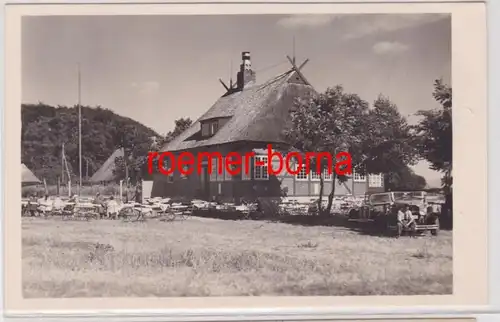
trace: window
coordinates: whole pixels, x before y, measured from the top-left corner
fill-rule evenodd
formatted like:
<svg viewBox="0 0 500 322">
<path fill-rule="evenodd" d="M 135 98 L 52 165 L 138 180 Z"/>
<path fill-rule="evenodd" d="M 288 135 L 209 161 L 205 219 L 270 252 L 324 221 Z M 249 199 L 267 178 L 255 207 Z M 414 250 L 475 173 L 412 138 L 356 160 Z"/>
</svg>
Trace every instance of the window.
<svg viewBox="0 0 500 322">
<path fill-rule="evenodd" d="M 311 177 L 311 180 L 316 181 L 320 181 L 320 176 L 315 167 L 311 167 L 310 173 Z M 329 172 L 327 168 L 323 169 L 323 177 L 324 181 L 328 181 L 332 179 L 332 174 L 330 173 Z"/>
<path fill-rule="evenodd" d="M 266 180 L 269 178 L 268 171 L 268 167 L 267 156 L 255 156 L 254 159 L 254 179 L 259 180 Z"/>
<path fill-rule="evenodd" d="M 165 170 L 166 171 L 170 171 L 171 165 L 170 167 L 171 161 L 172 160 L 168 157 L 165 157 L 163 160 L 163 167 Z M 174 180 L 174 178 L 173 173 L 169 173 L 167 177 L 167 181 L 168 183 L 172 183 Z"/>
<path fill-rule="evenodd" d="M 271 161 L 271 164 L 274 176 L 275 175 L 285 175 L 286 173 L 286 164 L 284 160 L 283 161 L 281 165 L 282 165 L 281 171 L 279 168 L 280 168 L 280 162 L 278 158 L 277 157 L 273 157 Z"/>
<path fill-rule="evenodd" d="M 165 169 L 167 171 L 170 167 L 171 159 L 169 157 L 165 157 L 164 159 L 163 157 L 163 169 Z"/>
<path fill-rule="evenodd" d="M 354 182 L 366 182 L 366 178 L 365 175 L 362 175 L 354 172 L 353 178 Z"/>
<path fill-rule="evenodd" d="M 250 159 L 245 156 L 245 157 L 242 158 L 241 168 L 241 172 L 240 170 L 242 180 L 250 180 L 251 178 L 251 170 L 252 172 L 251 163 L 251 159 Z M 247 166 L 246 163 L 248 159 L 248 172 L 246 169 Z"/>
<path fill-rule="evenodd" d="M 212 136 L 217 133 L 217 132 L 219 128 L 219 120 L 209 120 L 211 121 L 206 121 L 202 122 L 201 127 L 201 133 L 202 137 L 208 137 Z"/>
<path fill-rule="evenodd" d="M 210 124 L 208 123 L 202 123 L 201 126 L 201 134 L 203 137 L 207 137 L 210 136 Z"/>
<path fill-rule="evenodd" d="M 383 187 L 383 178 L 382 174 L 371 174 L 367 177 L 369 177 L 369 187 Z"/>
<path fill-rule="evenodd" d="M 218 128 L 218 121 L 215 121 L 210 124 L 210 135 L 214 135 L 217 132 Z"/>
<path fill-rule="evenodd" d="M 334 170 L 332 170 L 332 172 L 329 173 L 328 169 L 326 169 L 328 168 L 324 169 L 324 172 L 323 177 L 325 181 L 331 181 L 332 179 L 333 171 L 336 171 Z"/>
<path fill-rule="evenodd" d="M 222 157 L 220 168 L 219 166 L 217 166 L 218 170 L 217 177 L 218 175 L 218 181 L 224 181 L 226 178 L 227 170 L 226 172 L 225 163 L 225 157 Z M 219 173 L 220 171 L 220 175 Z"/>
<path fill-rule="evenodd" d="M 223 168 L 224 180 L 228 181 L 232 180 L 232 174 L 227 170 L 226 165 L 226 164 L 230 162 L 231 158 L 224 157 L 223 160 L 222 164 Z M 237 169 L 237 165 L 228 165 L 228 169 L 229 168 L 233 169 L 233 171 Z"/>
<path fill-rule="evenodd" d="M 215 157 L 211 159 L 211 166 L 210 181 L 223 181 L 224 179 L 224 171 L 221 172 L 223 173 L 219 173 L 220 170 L 223 170 L 223 168 L 219 168 L 219 158 Z M 222 166 L 224 166 L 224 160 L 222 160 Z"/>
<path fill-rule="evenodd" d="M 189 166 L 185 165 L 187 166 L 183 166 L 183 170 L 184 171 L 180 172 L 180 177 L 184 179 L 187 179 L 188 175 L 185 173 L 188 173 L 189 169 Z"/>
<path fill-rule="evenodd" d="M 318 181 L 320 180 L 320 174 L 317 170 L 316 167 L 311 167 L 310 171 L 311 179 L 311 180 Z"/>
<path fill-rule="evenodd" d="M 300 166 L 300 171 L 297 173 L 296 178 L 298 180 L 307 180 L 308 178 L 307 168 L 306 164 L 303 164 L 301 168 Z M 296 171 L 298 167 L 299 166 L 296 166 Z"/>
<path fill-rule="evenodd" d="M 230 181 L 233 179 L 233 175 L 227 170 L 226 166 L 226 162 L 229 162 L 231 159 L 232 158 L 224 157 L 222 159 L 221 169 L 222 167 L 222 174 L 220 175 L 218 175 L 222 178 L 218 181 Z M 235 164 L 230 166 L 233 170 L 233 171 L 238 170 L 239 165 Z"/>
</svg>

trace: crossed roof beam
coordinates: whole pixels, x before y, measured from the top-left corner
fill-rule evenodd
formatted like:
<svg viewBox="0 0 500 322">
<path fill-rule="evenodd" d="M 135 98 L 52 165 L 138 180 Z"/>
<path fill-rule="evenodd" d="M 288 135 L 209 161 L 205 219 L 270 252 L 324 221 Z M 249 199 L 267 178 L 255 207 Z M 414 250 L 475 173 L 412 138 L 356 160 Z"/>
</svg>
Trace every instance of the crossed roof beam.
<svg viewBox="0 0 500 322">
<path fill-rule="evenodd" d="M 297 66 L 295 57 L 291 58 L 291 57 L 287 55 L 286 57 L 292 66 L 292 70 L 296 72 L 299 76 L 306 84 L 306 85 L 310 85 L 310 84 L 304 76 L 301 71 L 304 66 L 309 62 L 309 59 L 305 59 L 299 66 Z M 219 77 L 219 82 L 220 82 L 227 92 L 229 92 L 236 89 L 237 84 L 232 82 L 232 78 L 230 79 L 229 86 L 220 78 Z"/>
<path fill-rule="evenodd" d="M 301 71 L 301 70 L 309 61 L 309 59 L 305 59 L 298 67 L 296 64 L 295 57 L 291 58 L 287 54 L 287 59 L 288 59 L 292 66 L 292 70 L 294 70 L 301 78 L 306 84 L 306 85 L 310 85 L 310 84 L 304 76 Z"/>
</svg>

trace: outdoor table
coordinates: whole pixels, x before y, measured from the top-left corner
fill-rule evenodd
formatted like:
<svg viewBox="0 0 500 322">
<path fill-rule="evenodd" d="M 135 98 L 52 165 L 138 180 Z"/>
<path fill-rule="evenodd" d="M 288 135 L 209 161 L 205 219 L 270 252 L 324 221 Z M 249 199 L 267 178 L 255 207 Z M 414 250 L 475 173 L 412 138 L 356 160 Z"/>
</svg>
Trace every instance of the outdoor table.
<svg viewBox="0 0 500 322">
<path fill-rule="evenodd" d="M 85 218 L 94 217 L 98 217 L 99 215 L 97 210 L 99 206 L 100 205 L 89 203 L 77 203 L 75 204 L 74 205 L 74 216 L 79 217 L 87 217 Z"/>
<path fill-rule="evenodd" d="M 189 206 L 185 205 L 172 205 L 170 208 L 170 209 L 175 210 L 185 210 L 189 208 Z"/>
</svg>

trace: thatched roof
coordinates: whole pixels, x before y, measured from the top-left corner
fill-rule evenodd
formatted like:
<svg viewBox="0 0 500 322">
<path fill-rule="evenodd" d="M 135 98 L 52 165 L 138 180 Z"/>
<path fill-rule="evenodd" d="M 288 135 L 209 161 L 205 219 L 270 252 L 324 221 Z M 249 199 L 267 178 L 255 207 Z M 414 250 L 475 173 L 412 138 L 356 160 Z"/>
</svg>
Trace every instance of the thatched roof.
<svg viewBox="0 0 500 322">
<path fill-rule="evenodd" d="M 94 175 L 88 180 L 93 183 L 106 182 L 113 181 L 115 178 L 114 172 L 115 166 L 115 158 L 124 156 L 124 152 L 123 148 L 115 150 L 115 151 L 103 164 L 100 169 L 96 173 L 95 171 Z"/>
<path fill-rule="evenodd" d="M 22 185 L 23 184 L 37 184 L 41 183 L 41 182 L 26 165 L 22 163 L 21 166 Z"/>
<path fill-rule="evenodd" d="M 314 89 L 308 84 L 307 80 L 302 79 L 303 76 L 292 69 L 260 85 L 253 84 L 240 91 L 224 95 L 203 115 L 189 128 L 162 148 L 162 151 L 178 151 L 196 148 L 244 141 L 274 143 L 283 143 L 282 132 L 288 118 L 290 109 L 295 99 L 314 93 Z M 212 118 L 230 118 L 211 138 L 201 138 L 201 122 Z"/>
</svg>

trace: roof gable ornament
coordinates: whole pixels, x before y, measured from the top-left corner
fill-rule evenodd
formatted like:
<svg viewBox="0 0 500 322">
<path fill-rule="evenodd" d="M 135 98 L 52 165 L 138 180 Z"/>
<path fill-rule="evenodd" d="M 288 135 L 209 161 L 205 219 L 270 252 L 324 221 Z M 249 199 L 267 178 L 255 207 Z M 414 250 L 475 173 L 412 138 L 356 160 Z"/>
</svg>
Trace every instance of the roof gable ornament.
<svg viewBox="0 0 500 322">
<path fill-rule="evenodd" d="M 233 88 L 232 81 L 231 79 L 230 84 L 229 86 L 225 84 L 225 82 L 220 78 L 219 77 L 219 82 L 220 82 L 227 92 L 228 92 Z"/>
<path fill-rule="evenodd" d="M 238 82 L 233 82 L 232 74 L 233 72 L 233 63 L 231 60 L 231 66 L 230 70 L 231 70 L 230 74 L 229 85 L 228 85 L 220 78 L 219 77 L 219 81 L 222 85 L 226 91 L 226 93 L 222 96 L 225 96 L 233 93 L 238 90 L 237 83 Z"/>
<path fill-rule="evenodd" d="M 286 56 L 292 66 L 292 71 L 294 71 L 306 85 L 310 85 L 310 84 L 304 76 L 301 71 L 301 70 L 309 61 L 309 59 L 304 60 L 298 67 L 296 64 L 296 62 L 295 57 L 291 58 L 288 55 Z"/>
<path fill-rule="evenodd" d="M 240 66 L 240 72 L 238 72 L 239 82 L 233 82 L 232 76 L 229 81 L 229 84 L 224 81 L 219 77 L 219 81 L 224 88 L 226 92 L 223 96 L 229 95 L 237 91 L 242 90 L 247 80 L 243 79 L 249 77 L 251 81 L 255 81 L 255 73 L 252 69 L 249 52 L 242 52 L 242 63 Z M 302 73 L 301 71 L 304 66 L 309 62 L 309 59 L 305 59 L 298 67 L 297 65 L 295 56 L 291 57 L 287 55 L 286 57 L 292 66 L 291 72 L 295 72 L 299 78 L 296 80 L 300 81 L 306 85 L 311 85 Z M 232 61 L 231 63 L 231 75 L 232 73 Z"/>
</svg>

